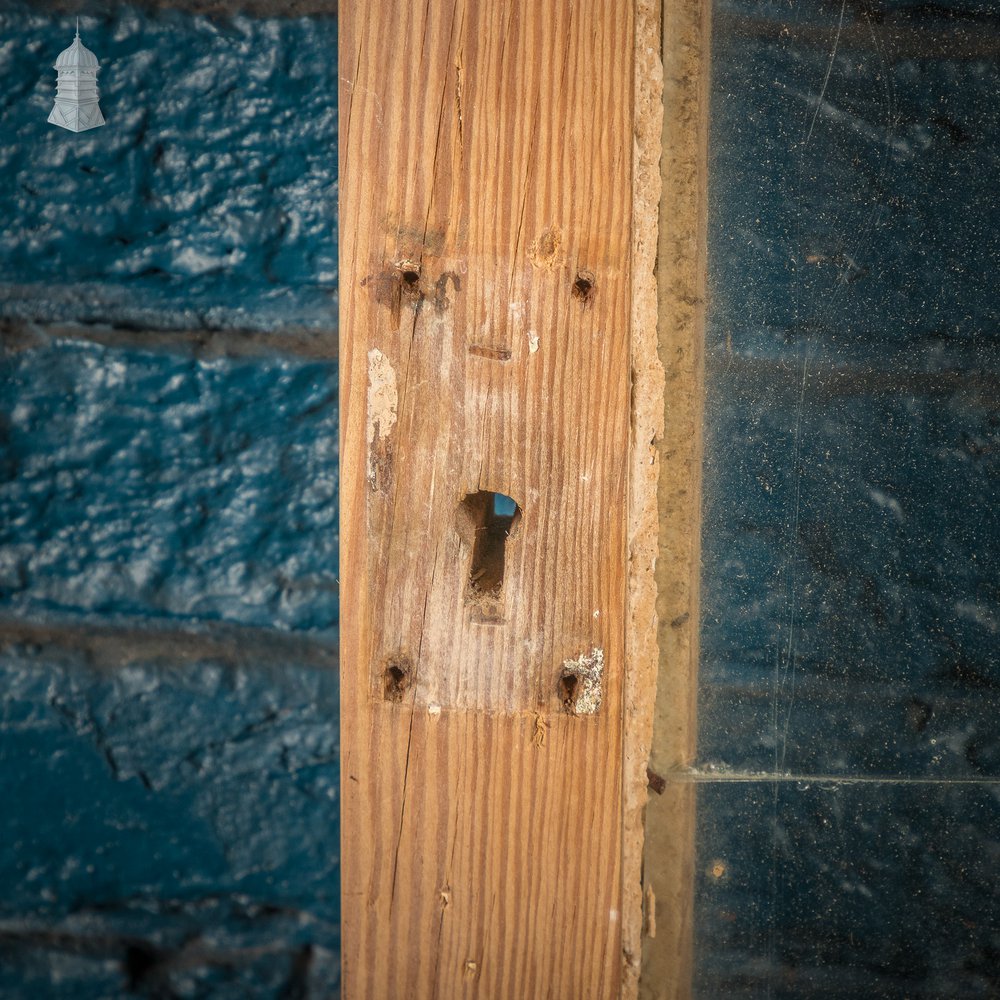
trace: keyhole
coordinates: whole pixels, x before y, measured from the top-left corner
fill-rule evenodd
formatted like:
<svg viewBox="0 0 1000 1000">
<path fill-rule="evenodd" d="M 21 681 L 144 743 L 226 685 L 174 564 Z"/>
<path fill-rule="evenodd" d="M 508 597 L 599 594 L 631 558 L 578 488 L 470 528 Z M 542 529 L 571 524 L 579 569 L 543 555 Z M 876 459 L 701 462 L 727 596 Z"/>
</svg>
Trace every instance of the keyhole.
<svg viewBox="0 0 1000 1000">
<path fill-rule="evenodd" d="M 460 505 L 458 519 L 458 532 L 472 548 L 468 582 L 470 592 L 473 597 L 480 595 L 499 597 L 504 581 L 507 541 L 516 530 L 521 516 L 521 510 L 515 501 L 505 494 L 488 491 L 481 491 L 467 496 Z"/>
</svg>

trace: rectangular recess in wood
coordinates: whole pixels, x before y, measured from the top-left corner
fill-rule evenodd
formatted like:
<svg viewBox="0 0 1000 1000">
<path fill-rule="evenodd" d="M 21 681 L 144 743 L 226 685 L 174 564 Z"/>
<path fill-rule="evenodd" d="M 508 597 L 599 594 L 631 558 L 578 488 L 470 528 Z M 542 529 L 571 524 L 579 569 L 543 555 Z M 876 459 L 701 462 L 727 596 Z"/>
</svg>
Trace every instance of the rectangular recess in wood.
<svg viewBox="0 0 1000 1000">
<path fill-rule="evenodd" d="M 341 6 L 341 226 L 343 943 L 347 997 L 617 997 L 621 978 L 622 681 L 624 668 L 629 415 L 632 11 L 618 0 L 489 0 L 418 4 L 380 0 Z"/>
</svg>

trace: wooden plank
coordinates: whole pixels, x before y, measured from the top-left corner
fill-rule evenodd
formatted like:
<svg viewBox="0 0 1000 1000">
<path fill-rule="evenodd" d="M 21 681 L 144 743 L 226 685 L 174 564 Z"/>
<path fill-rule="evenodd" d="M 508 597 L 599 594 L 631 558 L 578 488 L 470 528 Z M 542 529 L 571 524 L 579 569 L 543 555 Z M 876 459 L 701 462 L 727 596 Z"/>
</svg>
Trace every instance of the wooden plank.
<svg viewBox="0 0 1000 1000">
<path fill-rule="evenodd" d="M 622 760 L 629 479 L 633 8 L 616 0 L 462 0 L 416 4 L 381 0 L 341 11 L 341 284 L 343 964 L 347 998 L 600 998 L 620 996 L 622 980 Z M 502 586 L 484 588 L 470 581 L 496 579 L 497 562 L 475 568 L 490 521 L 478 494 L 486 491 L 511 496 L 521 509 L 509 538 L 490 536 L 503 550 Z"/>
<path fill-rule="evenodd" d="M 699 595 L 703 357 L 706 287 L 707 177 L 711 4 L 700 0 L 672 0 L 663 7 L 664 118 L 662 171 L 663 183 L 658 271 L 660 346 L 666 380 L 664 399 L 665 430 L 661 446 L 659 562 L 657 568 L 660 665 L 650 766 L 666 781 L 661 794 L 653 796 L 647 808 L 644 874 L 647 904 L 647 935 L 643 949 L 640 996 L 647 1000 L 682 1000 L 690 995 L 693 957 L 693 906 L 696 788 L 671 777 L 694 763 L 696 732 Z"/>
</svg>

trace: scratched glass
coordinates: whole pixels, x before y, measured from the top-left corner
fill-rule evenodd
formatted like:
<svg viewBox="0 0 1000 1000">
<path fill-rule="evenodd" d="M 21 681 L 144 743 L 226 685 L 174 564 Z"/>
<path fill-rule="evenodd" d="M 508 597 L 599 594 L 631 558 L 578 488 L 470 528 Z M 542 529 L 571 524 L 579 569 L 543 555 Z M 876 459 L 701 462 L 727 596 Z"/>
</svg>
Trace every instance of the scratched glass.
<svg viewBox="0 0 1000 1000">
<path fill-rule="evenodd" d="M 1000 925 L 1000 897 L 980 861 L 1000 853 L 1000 325 L 996 277 L 1000 256 L 1000 106 L 1000 22 L 980 4 L 753 3 L 728 1 L 714 7 L 709 170 L 709 307 L 707 320 L 701 648 L 699 684 L 699 851 L 696 899 L 696 993 L 703 997 L 986 996 L 1000 992 L 994 928 Z"/>
</svg>

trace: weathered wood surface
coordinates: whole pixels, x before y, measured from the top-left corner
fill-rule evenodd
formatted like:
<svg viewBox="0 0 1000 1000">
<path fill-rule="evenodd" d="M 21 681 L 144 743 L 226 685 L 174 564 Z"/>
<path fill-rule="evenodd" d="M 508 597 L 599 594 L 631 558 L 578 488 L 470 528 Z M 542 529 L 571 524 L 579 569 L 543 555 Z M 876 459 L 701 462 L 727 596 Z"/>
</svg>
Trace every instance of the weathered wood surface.
<svg viewBox="0 0 1000 1000">
<path fill-rule="evenodd" d="M 659 493 L 660 533 L 657 571 L 660 668 L 657 684 L 655 722 L 650 761 L 653 770 L 667 780 L 661 794 L 651 796 L 646 812 L 644 877 L 647 893 L 647 935 L 643 946 L 640 996 L 645 1000 L 683 1000 L 692 994 L 696 788 L 672 778 L 694 763 L 696 738 L 701 496 L 701 441 L 706 293 L 708 135 L 711 4 L 700 0 L 675 0 L 663 7 L 664 124 L 662 170 L 663 184 L 658 258 L 660 349 L 666 379 Z"/>
<path fill-rule="evenodd" d="M 520 0 L 414 4 L 386 0 L 341 11 L 341 188 L 343 941 L 344 982 L 348 1000 L 434 997 L 601 998 L 621 995 L 622 740 L 630 397 L 630 278 L 633 23 L 630 3 Z M 483 599 L 470 586 L 471 535 L 458 509 L 464 497 L 485 490 L 513 496 L 523 513 L 506 546 L 502 590 Z M 569 697 L 560 680 L 565 663 L 584 656 L 589 670 L 601 659 L 600 700 Z"/>
<path fill-rule="evenodd" d="M 632 401 L 629 484 L 628 599 L 623 749 L 623 916 L 624 998 L 637 996 L 644 926 L 644 841 L 648 778 L 659 662 L 657 630 L 657 580 L 655 570 L 659 553 L 658 486 L 664 425 L 664 370 L 658 354 L 658 300 L 657 263 L 661 185 L 660 169 L 664 126 L 664 82 L 661 55 L 661 20 L 664 12 L 660 0 L 634 0 L 635 24 L 633 115 L 632 298 Z"/>
</svg>

